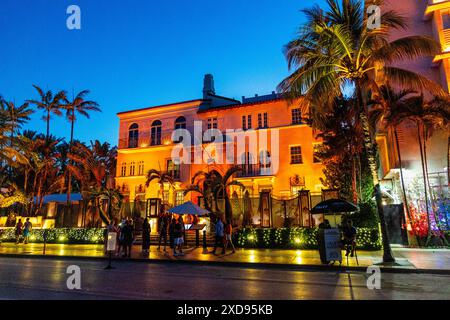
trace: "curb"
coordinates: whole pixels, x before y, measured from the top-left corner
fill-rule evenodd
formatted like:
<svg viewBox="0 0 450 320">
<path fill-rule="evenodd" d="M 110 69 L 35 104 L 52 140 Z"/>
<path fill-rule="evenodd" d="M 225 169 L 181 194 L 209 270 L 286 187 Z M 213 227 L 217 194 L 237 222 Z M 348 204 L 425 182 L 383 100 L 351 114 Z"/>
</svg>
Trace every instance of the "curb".
<svg viewBox="0 0 450 320">
<path fill-rule="evenodd" d="M 179 264 L 188 264 L 202 266 L 223 266 L 239 268 L 270 269 L 277 269 L 295 271 L 324 272 L 324 271 L 333 272 L 349 272 L 353 271 L 366 273 L 367 266 L 323 265 L 318 265 L 306 264 L 302 265 L 290 264 L 268 263 L 233 262 L 229 261 L 209 261 L 193 260 L 163 259 L 157 258 L 153 259 L 143 258 L 136 258 L 126 259 L 113 257 L 110 261 L 117 262 L 155 263 L 160 264 L 176 263 Z M 74 260 L 109 261 L 108 257 L 67 256 L 35 254 L 31 255 L 19 254 L 0 254 L 0 257 L 11 258 L 51 259 Z M 393 267 L 378 265 L 383 273 L 402 274 L 422 274 L 445 275 L 450 275 L 450 270 L 430 269 L 405 268 L 399 267 Z"/>
</svg>

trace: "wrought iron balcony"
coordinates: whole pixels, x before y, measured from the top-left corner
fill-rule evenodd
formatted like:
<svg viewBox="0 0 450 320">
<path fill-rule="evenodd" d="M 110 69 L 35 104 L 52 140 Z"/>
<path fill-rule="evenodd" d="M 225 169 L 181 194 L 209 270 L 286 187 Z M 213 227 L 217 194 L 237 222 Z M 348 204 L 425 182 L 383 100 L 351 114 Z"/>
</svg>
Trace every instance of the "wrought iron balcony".
<svg viewBox="0 0 450 320">
<path fill-rule="evenodd" d="M 239 178 L 246 177 L 269 176 L 273 175 L 273 171 L 271 167 L 266 165 L 256 164 L 243 164 L 238 166 L 243 170 L 236 172 L 235 176 Z"/>
</svg>

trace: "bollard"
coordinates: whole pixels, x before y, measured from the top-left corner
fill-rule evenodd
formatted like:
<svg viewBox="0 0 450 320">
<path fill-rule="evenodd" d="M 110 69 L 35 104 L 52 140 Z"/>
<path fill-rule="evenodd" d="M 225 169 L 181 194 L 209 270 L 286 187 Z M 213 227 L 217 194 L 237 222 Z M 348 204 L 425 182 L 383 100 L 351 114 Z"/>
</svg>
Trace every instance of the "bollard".
<svg viewBox="0 0 450 320">
<path fill-rule="evenodd" d="M 47 233 L 47 229 L 45 229 L 43 235 L 44 244 L 43 249 L 43 255 L 45 255 L 46 247 Z"/>
<path fill-rule="evenodd" d="M 206 230 L 203 230 L 203 248 L 205 249 L 207 248 L 206 235 Z"/>
</svg>

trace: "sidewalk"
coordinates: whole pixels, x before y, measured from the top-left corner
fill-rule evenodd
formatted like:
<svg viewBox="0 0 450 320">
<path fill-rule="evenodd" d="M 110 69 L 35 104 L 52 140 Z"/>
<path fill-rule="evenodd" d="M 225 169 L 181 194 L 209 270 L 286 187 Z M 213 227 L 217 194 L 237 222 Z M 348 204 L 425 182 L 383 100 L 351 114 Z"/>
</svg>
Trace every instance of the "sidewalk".
<svg viewBox="0 0 450 320">
<path fill-rule="evenodd" d="M 153 261 L 157 262 L 174 261 L 207 264 L 219 264 L 243 266 L 257 266 L 303 269 L 325 269 L 334 270 L 339 267 L 339 263 L 332 267 L 322 265 L 320 261 L 318 251 L 314 250 L 286 250 L 264 249 L 237 249 L 233 255 L 230 250 L 226 255 L 205 253 L 203 248 L 186 248 L 184 256 L 174 257 L 171 250 L 165 253 L 152 246 L 149 257 L 143 257 L 140 252 L 140 246 L 134 246 L 132 252 L 132 259 L 136 261 Z M 450 250 L 440 249 L 420 249 L 392 248 L 397 264 L 393 266 L 384 266 L 383 269 L 395 272 L 429 272 L 450 274 Z M 84 245 L 46 244 L 46 257 L 59 257 L 105 259 L 102 245 Z M 43 244 L 26 244 L 1 243 L 0 248 L 0 255 L 13 256 L 43 256 Z M 382 251 L 358 251 L 358 266 L 355 258 L 349 258 L 349 267 L 344 255 L 342 265 L 345 269 L 365 271 L 368 266 L 380 263 L 382 259 Z M 113 258 L 124 259 L 118 257 Z"/>
</svg>

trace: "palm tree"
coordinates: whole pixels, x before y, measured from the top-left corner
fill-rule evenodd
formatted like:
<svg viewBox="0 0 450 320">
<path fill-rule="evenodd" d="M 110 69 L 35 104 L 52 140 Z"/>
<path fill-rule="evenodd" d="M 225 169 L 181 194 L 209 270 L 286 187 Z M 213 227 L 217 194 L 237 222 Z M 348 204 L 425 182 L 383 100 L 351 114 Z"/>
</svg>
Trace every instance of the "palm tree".
<svg viewBox="0 0 450 320">
<path fill-rule="evenodd" d="M 70 101 L 65 96 L 63 108 L 66 110 L 66 116 L 67 120 L 71 123 L 70 140 L 71 145 L 73 141 L 74 131 L 74 125 L 77 119 L 76 114 L 81 115 L 89 119 L 89 111 L 95 111 L 100 112 L 101 110 L 98 104 L 94 101 L 85 100 L 86 95 L 88 95 L 90 91 L 88 90 L 84 90 L 80 92 Z"/>
<path fill-rule="evenodd" d="M 87 118 L 89 118 L 89 111 L 101 111 L 98 105 L 95 101 L 89 101 L 85 100 L 86 95 L 89 94 L 89 90 L 83 90 L 74 97 L 72 101 L 69 101 L 66 96 L 63 100 L 64 100 L 64 105 L 61 107 L 66 110 L 66 119 L 70 122 L 71 126 L 69 149 L 73 143 L 74 129 L 74 125 L 76 121 L 76 116 L 77 114 L 85 116 Z M 69 170 L 68 174 L 67 191 L 67 202 L 70 207 L 71 202 L 70 199 L 72 179 L 72 176 Z"/>
<path fill-rule="evenodd" d="M 402 108 L 398 112 L 396 116 L 399 121 L 409 120 L 416 124 L 417 132 L 417 139 L 420 151 L 424 188 L 426 212 L 427 213 L 428 233 L 426 244 L 427 246 L 431 238 L 431 225 L 429 215 L 429 201 L 428 197 L 431 190 L 429 185 L 428 174 L 427 152 L 426 149 L 428 139 L 430 138 L 434 130 L 441 128 L 448 128 L 450 121 L 450 114 L 449 103 L 447 99 L 437 97 L 430 101 L 425 101 L 423 95 L 410 98 L 408 103 Z M 439 227 L 439 221 L 435 216 L 438 229 Z M 445 238 L 442 237 L 443 241 L 446 242 Z"/>
<path fill-rule="evenodd" d="M 41 88 L 36 85 L 32 85 L 37 91 L 39 95 L 40 100 L 28 100 L 29 103 L 36 105 L 38 109 L 44 110 L 45 114 L 43 117 L 43 120 L 46 121 L 46 137 L 48 138 L 50 135 L 50 121 L 52 113 L 58 116 L 62 115 L 61 109 L 62 107 L 62 102 L 66 96 L 66 91 L 61 91 L 57 92 L 54 96 L 51 91 L 44 92 Z"/>
<path fill-rule="evenodd" d="M 385 127 L 393 132 L 396 145 L 399 166 L 401 187 L 402 191 L 403 199 L 407 214 L 408 220 L 414 225 L 414 219 L 411 215 L 407 197 L 403 171 L 400 145 L 398 137 L 398 126 L 401 121 L 399 114 L 405 109 L 411 98 L 417 94 L 417 92 L 411 89 L 405 89 L 396 91 L 388 84 L 380 86 L 380 87 L 375 97 L 370 109 L 370 119 L 374 133 L 378 128 Z"/>
<path fill-rule="evenodd" d="M 170 172 L 160 171 L 155 169 L 151 169 L 147 172 L 146 179 L 146 186 L 148 187 L 153 180 L 156 180 L 159 185 L 160 185 L 161 201 L 162 204 L 165 204 L 164 191 L 164 185 L 165 183 L 169 184 L 169 187 L 173 187 L 175 180 Z"/>
<path fill-rule="evenodd" d="M 84 211 L 90 201 L 96 213 L 99 209 L 100 210 L 97 199 L 105 189 L 109 189 L 107 185 L 110 178 L 114 176 L 117 150 L 115 147 L 111 148 L 109 143 L 102 143 L 97 140 L 87 146 L 79 142 L 75 142 L 70 152 L 67 156 L 70 161 L 67 165 L 67 168 L 75 178 L 79 182 L 84 204 Z M 100 214 L 100 218 L 105 222 L 104 218 Z"/>
<path fill-rule="evenodd" d="M 242 170 L 242 168 L 238 166 L 230 167 L 222 176 L 217 170 L 212 170 L 207 172 L 203 171 L 198 172 L 194 175 L 193 180 L 199 179 L 203 181 L 203 186 L 210 190 L 212 194 L 215 203 L 216 211 L 218 211 L 218 202 L 221 197 L 224 201 L 225 207 L 225 219 L 232 221 L 232 208 L 228 191 L 229 187 L 233 186 L 237 186 L 241 188 L 241 189 L 245 189 L 245 186 L 240 182 L 236 180 L 232 180 L 232 177 L 238 172 Z"/>
<path fill-rule="evenodd" d="M 11 139 L 17 132 L 21 128 L 23 124 L 30 120 L 30 115 L 35 112 L 29 107 L 29 103 L 25 103 L 17 107 L 14 102 L 10 102 L 3 100 L 4 111 L 6 114 L 6 121 L 9 123 L 9 127 Z"/>
<path fill-rule="evenodd" d="M 377 82 L 389 77 L 393 83 L 419 90 L 428 90 L 441 95 L 446 93 L 439 85 L 416 73 L 392 66 L 393 61 L 412 59 L 424 56 L 432 56 L 442 51 L 440 45 L 433 39 L 422 36 L 411 36 L 389 41 L 388 36 L 391 29 L 406 28 L 405 19 L 393 11 L 385 10 L 382 15 L 380 28 L 370 29 L 367 22 L 366 9 L 374 1 L 340 0 L 327 0 L 328 6 L 326 12 L 317 6 L 303 11 L 309 21 L 300 28 L 299 36 L 287 44 L 285 50 L 289 68 L 295 71 L 279 84 L 278 90 L 293 98 L 303 97 L 306 102 L 316 102 L 315 105 L 325 105 L 321 113 L 327 113 L 325 101 L 332 101 L 350 91 L 355 100 L 354 109 L 359 115 L 359 119 L 363 132 L 368 164 L 371 170 L 381 229 L 383 246 L 383 262 L 395 262 L 391 251 L 383 212 L 381 192 L 377 170 L 376 149 L 373 142 L 374 137 L 369 124 L 367 102 L 371 92 L 377 88 Z M 383 1 L 379 0 L 376 4 L 381 5 Z"/>
</svg>

